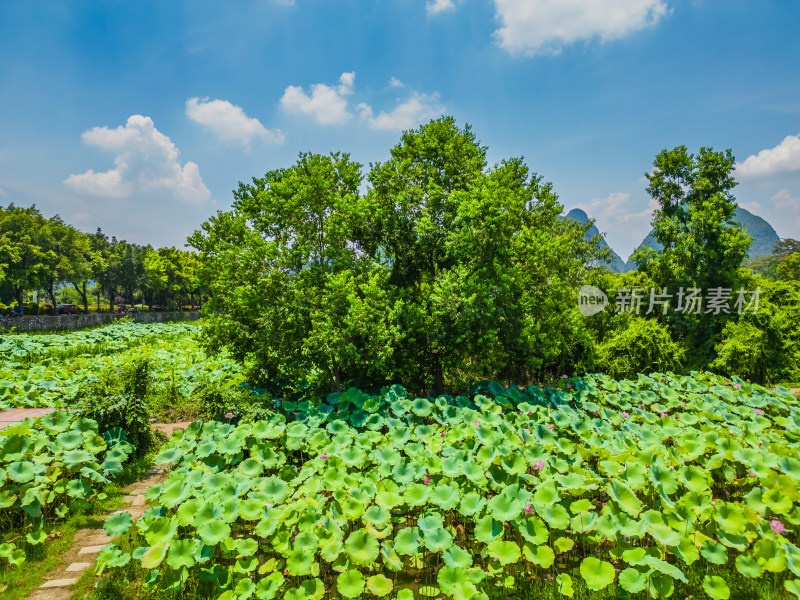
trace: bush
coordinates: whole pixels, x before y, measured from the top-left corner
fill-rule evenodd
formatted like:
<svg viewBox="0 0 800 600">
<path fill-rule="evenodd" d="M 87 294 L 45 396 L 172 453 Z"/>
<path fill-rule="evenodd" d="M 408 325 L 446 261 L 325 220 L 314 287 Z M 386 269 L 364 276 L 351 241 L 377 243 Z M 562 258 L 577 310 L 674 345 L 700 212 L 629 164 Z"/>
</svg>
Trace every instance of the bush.
<svg viewBox="0 0 800 600">
<path fill-rule="evenodd" d="M 139 359 L 122 369 L 102 380 L 90 389 L 84 399 L 76 407 L 76 412 L 81 416 L 97 421 L 101 433 L 119 426 L 126 431 L 128 441 L 136 447 L 134 457 L 140 457 L 147 453 L 154 445 L 154 439 L 151 427 L 148 403 L 146 399 L 151 383 L 151 375 L 150 366 L 146 359 Z"/>
<path fill-rule="evenodd" d="M 667 328 L 655 320 L 633 317 L 628 323 L 627 327 L 614 333 L 598 347 L 598 366 L 601 371 L 617 378 L 634 377 L 639 373 L 647 373 L 655 371 L 677 371 L 682 367 L 685 356 L 685 350 L 671 338 Z"/>
</svg>

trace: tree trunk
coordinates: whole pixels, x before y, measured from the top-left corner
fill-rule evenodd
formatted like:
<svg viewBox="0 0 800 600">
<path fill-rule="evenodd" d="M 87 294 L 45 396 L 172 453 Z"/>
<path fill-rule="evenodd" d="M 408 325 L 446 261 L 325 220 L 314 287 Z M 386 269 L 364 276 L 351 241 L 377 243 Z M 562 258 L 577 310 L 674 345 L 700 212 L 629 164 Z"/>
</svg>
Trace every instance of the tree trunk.
<svg viewBox="0 0 800 600">
<path fill-rule="evenodd" d="M 73 287 L 81 296 L 83 303 L 85 313 L 88 313 L 88 303 L 86 287 L 86 282 L 84 281 L 81 289 L 75 282 L 70 282 Z"/>
</svg>

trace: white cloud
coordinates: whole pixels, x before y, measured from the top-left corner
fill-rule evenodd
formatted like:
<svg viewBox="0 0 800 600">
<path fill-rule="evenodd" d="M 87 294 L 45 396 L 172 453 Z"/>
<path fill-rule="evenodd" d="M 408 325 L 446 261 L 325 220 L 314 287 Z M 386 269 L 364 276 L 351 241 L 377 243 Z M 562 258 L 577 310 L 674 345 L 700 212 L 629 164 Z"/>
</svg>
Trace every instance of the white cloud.
<svg viewBox="0 0 800 600">
<path fill-rule="evenodd" d="M 599 230 L 608 234 L 607 241 L 617 252 L 626 261 L 630 253 L 629 249 L 633 249 L 642 241 L 652 228 L 651 224 L 653 211 L 658 207 L 658 202 L 651 198 L 646 209 L 639 210 L 631 204 L 631 193 L 614 192 L 603 198 L 594 198 L 587 202 L 576 204 L 577 208 L 583 209 L 589 217 L 594 219 Z"/>
<path fill-rule="evenodd" d="M 210 199 L 210 193 L 201 178 L 197 164 L 190 161 L 181 166 L 178 160 L 179 152 L 169 138 L 157 130 L 149 117 L 132 115 L 125 125 L 112 129 L 105 127 L 95 127 L 83 133 L 82 138 L 85 143 L 96 146 L 104 150 L 116 152 L 113 169 L 103 172 L 96 172 L 91 169 L 81 174 L 72 174 L 63 183 L 78 193 L 116 198 L 163 193 L 187 202 L 199 204 Z"/>
<path fill-rule="evenodd" d="M 396 87 L 401 88 L 405 87 L 405 85 L 402 81 L 397 78 L 393 76 L 392 76 L 389 81 L 389 87 Z"/>
<path fill-rule="evenodd" d="M 401 131 L 414 128 L 424 121 L 440 116 L 444 112 L 444 108 L 439 103 L 438 94 L 428 95 L 415 93 L 406 100 L 400 103 L 390 112 L 380 111 L 378 115 L 374 116 L 372 107 L 365 103 L 361 103 L 357 107 L 361 116 L 371 129 L 390 131 Z"/>
<path fill-rule="evenodd" d="M 532 55 L 560 52 L 563 46 L 582 40 L 598 39 L 605 41 L 622 38 L 631 33 L 655 24 L 669 12 L 665 0 L 605 0 L 601 2 L 596 0 L 495 0 L 496 18 L 502 22 L 502 26 L 494 34 L 500 46 L 512 54 Z"/>
<path fill-rule="evenodd" d="M 756 155 L 749 156 L 741 163 L 735 163 L 736 175 L 743 178 L 754 177 L 762 177 L 781 173 L 794 171 L 800 169 L 800 134 L 794 136 L 789 135 L 776 147 L 762 150 Z"/>
<path fill-rule="evenodd" d="M 444 12 L 454 10 L 455 6 L 453 0 L 429 0 L 426 3 L 426 13 L 430 16 Z"/>
<path fill-rule="evenodd" d="M 224 100 L 211 100 L 196 97 L 186 100 L 186 114 L 190 119 L 203 125 L 209 129 L 222 141 L 230 143 L 235 142 L 241 143 L 248 151 L 253 139 L 260 139 L 267 143 L 281 144 L 285 139 L 281 131 L 277 129 L 271 130 L 266 129 L 258 119 L 249 117 L 245 113 L 242 108 Z"/>
<path fill-rule="evenodd" d="M 290 114 L 303 114 L 311 116 L 320 124 L 331 124 L 345 122 L 353 116 L 347 109 L 347 101 L 345 97 L 353 92 L 355 72 L 345 72 L 340 77 L 340 85 L 334 87 L 320 83 L 311 85 L 309 96 L 301 86 L 288 86 L 285 91 L 280 101 L 281 106 Z"/>
</svg>

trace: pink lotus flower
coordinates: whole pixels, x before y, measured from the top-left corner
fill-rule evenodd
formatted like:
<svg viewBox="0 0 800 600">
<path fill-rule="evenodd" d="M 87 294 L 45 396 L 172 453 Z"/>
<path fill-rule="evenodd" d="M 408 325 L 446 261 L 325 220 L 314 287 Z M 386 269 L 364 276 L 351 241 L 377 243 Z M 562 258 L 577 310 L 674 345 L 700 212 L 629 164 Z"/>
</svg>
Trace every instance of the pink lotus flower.
<svg viewBox="0 0 800 600">
<path fill-rule="evenodd" d="M 781 535 L 785 534 L 786 529 L 784 524 L 780 520 L 772 519 L 769 524 L 772 531 L 777 535 Z"/>
<path fill-rule="evenodd" d="M 731 383 L 727 380 L 725 380 L 724 383 L 724 385 L 729 386 L 730 384 Z"/>
<path fill-rule="evenodd" d="M 477 427 L 478 425 L 479 427 L 479 420 L 478 422 L 477 420 L 473 422 L 473 425 Z"/>
<path fill-rule="evenodd" d="M 528 428 L 524 429 L 525 433 L 529 435 L 531 434 L 531 433 L 530 429 L 526 429 Z"/>
<path fill-rule="evenodd" d="M 644 409 L 644 404 L 640 404 L 640 408 L 639 406 L 640 409 Z"/>
<path fill-rule="evenodd" d="M 626 419 L 630 417 L 630 415 L 627 411 L 623 411 L 622 414 L 623 418 L 627 418 Z"/>
<path fill-rule="evenodd" d="M 527 414 L 529 415 L 527 416 L 529 416 L 533 415 L 533 411 L 531 410 L 529 410 Z"/>
<path fill-rule="evenodd" d="M 423 480 L 423 483 L 426 485 L 430 484 L 430 479 L 428 474 L 426 474 Z"/>
<path fill-rule="evenodd" d="M 753 478 L 757 476 L 756 475 L 753 471 L 749 471 L 748 475 Z"/>
<path fill-rule="evenodd" d="M 665 418 L 669 416 L 668 413 L 664 412 L 663 411 L 660 415 L 661 418 Z"/>
<path fill-rule="evenodd" d="M 225 417 L 228 419 L 232 419 L 234 416 L 235 415 L 231 412 L 229 412 L 225 414 Z"/>
<path fill-rule="evenodd" d="M 528 504 L 530 505 L 526 505 L 524 509 L 527 514 L 532 514 L 533 510 L 532 509 L 532 505 Z"/>
<path fill-rule="evenodd" d="M 755 409 L 754 410 L 754 414 L 757 416 L 759 416 L 763 414 L 763 412 L 761 409 L 757 408 Z"/>
<path fill-rule="evenodd" d="M 741 389 L 742 385 L 742 384 L 737 383 L 732 387 L 737 390 Z"/>
<path fill-rule="evenodd" d="M 564 374 L 562 374 L 561 378 L 564 379 L 568 379 L 568 375 Z"/>
<path fill-rule="evenodd" d="M 551 431 L 554 430 L 555 427 L 554 424 L 550 423 L 547 426 Z"/>
<path fill-rule="evenodd" d="M 327 453 L 323 453 L 321 456 L 322 461 L 323 460 L 327 460 L 328 456 Z"/>
<path fill-rule="evenodd" d="M 596 408 L 593 412 L 593 413 L 595 416 L 599 415 L 599 410 L 597 409 Z"/>
<path fill-rule="evenodd" d="M 440 434 L 442 438 L 445 438 L 446 436 L 445 432 L 441 432 L 441 434 Z"/>
<path fill-rule="evenodd" d="M 573 386 L 569 383 L 567 383 L 566 386 L 567 389 L 571 389 L 572 387 Z"/>
<path fill-rule="evenodd" d="M 539 460 L 537 460 L 534 465 L 533 468 L 534 471 L 539 471 L 543 469 L 545 465 L 543 461 Z"/>
<path fill-rule="evenodd" d="M 681 406 L 682 408 L 685 407 L 686 402 L 685 404 L 685 402 L 681 402 Z"/>
</svg>

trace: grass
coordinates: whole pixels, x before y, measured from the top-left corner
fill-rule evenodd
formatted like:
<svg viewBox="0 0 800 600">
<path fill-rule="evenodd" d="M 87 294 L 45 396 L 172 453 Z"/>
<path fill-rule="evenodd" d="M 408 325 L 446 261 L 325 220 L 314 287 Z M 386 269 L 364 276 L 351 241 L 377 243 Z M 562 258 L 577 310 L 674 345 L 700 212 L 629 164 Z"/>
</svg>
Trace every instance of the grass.
<svg viewBox="0 0 800 600">
<path fill-rule="evenodd" d="M 123 488 L 146 475 L 152 462 L 153 453 L 127 464 L 118 478 L 104 488 L 105 498 L 92 504 L 88 511 L 74 514 L 65 521 L 52 523 L 47 527 L 48 539 L 44 544 L 34 546 L 28 545 L 25 549 L 27 556 L 25 561 L 19 567 L 0 566 L 0 596 L 4 600 L 23 600 L 42 583 L 46 575 L 60 564 L 62 555 L 70 549 L 77 531 L 84 529 L 102 528 L 106 512 L 122 507 Z"/>
</svg>

